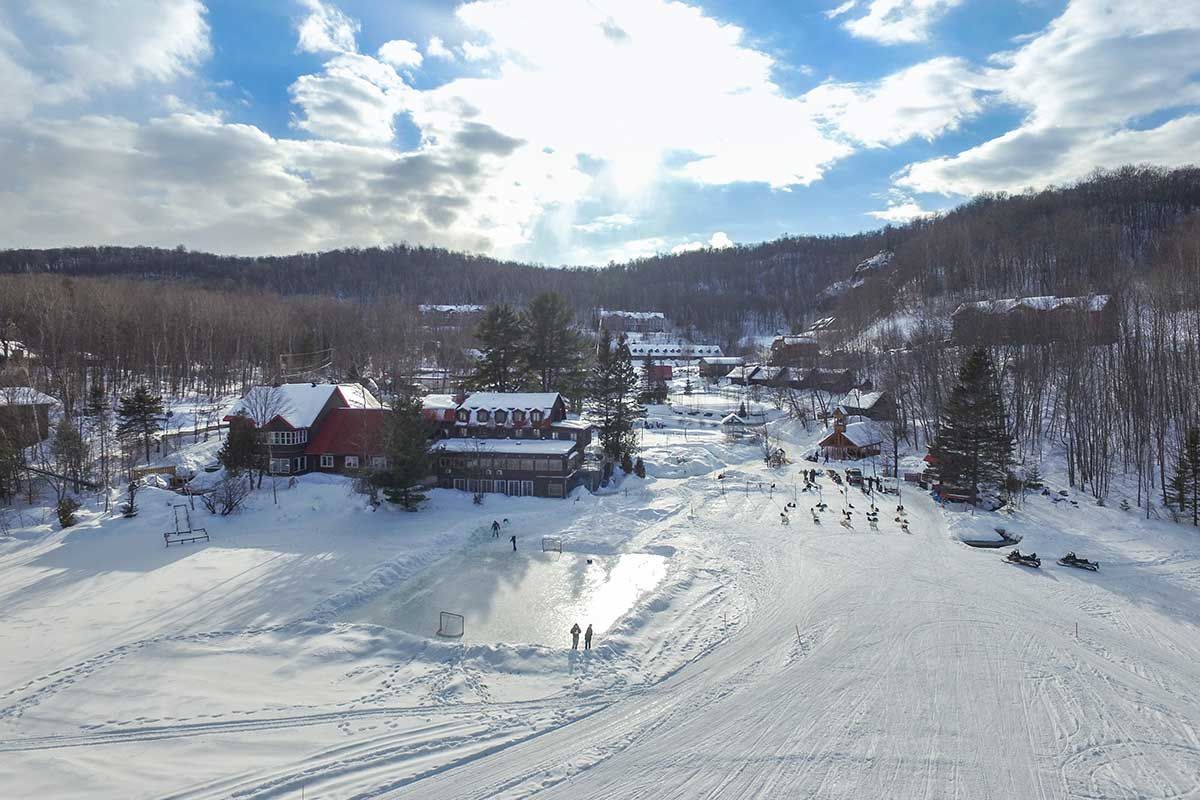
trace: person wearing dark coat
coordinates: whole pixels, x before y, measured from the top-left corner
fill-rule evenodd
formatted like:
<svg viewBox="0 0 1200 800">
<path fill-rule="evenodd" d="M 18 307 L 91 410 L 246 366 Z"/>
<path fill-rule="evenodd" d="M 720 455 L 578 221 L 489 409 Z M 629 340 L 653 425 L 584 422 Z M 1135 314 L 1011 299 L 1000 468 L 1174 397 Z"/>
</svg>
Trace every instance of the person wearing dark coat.
<svg viewBox="0 0 1200 800">
<path fill-rule="evenodd" d="M 494 519 L 492 526 L 493 538 L 497 538 L 500 530 L 500 523 Z"/>
<path fill-rule="evenodd" d="M 578 650 L 579 638 L 581 630 L 577 623 L 574 623 L 570 630 L 570 632 L 572 639 L 572 650 Z"/>
<path fill-rule="evenodd" d="M 593 629 L 591 624 L 589 624 L 584 634 L 584 650 L 590 650 L 592 640 L 593 636 Z"/>
<path fill-rule="evenodd" d="M 513 551 L 516 552 L 517 550 L 517 538 L 515 534 L 510 537 L 512 545 Z"/>
</svg>

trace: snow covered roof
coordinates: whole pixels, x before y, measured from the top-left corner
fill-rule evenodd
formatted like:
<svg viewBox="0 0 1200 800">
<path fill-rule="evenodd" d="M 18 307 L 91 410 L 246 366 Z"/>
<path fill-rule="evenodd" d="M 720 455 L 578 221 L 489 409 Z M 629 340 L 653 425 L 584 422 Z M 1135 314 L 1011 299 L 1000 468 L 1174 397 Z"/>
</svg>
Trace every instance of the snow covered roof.
<svg viewBox="0 0 1200 800">
<path fill-rule="evenodd" d="M 455 400 L 454 395 L 448 394 L 431 394 L 422 398 L 422 406 L 423 410 L 454 410 L 458 408 L 458 404 Z"/>
<path fill-rule="evenodd" d="M 476 392 L 468 395 L 461 406 L 468 409 L 505 410 L 519 409 L 524 410 L 540 410 L 548 412 L 552 409 L 560 397 L 559 393 L 553 392 L 531 393 Z"/>
<path fill-rule="evenodd" d="M 730 413 L 721 420 L 721 425 L 736 426 L 743 426 L 746 424 L 745 420 L 735 413 Z"/>
<path fill-rule="evenodd" d="M 864 420 L 847 424 L 843 435 L 856 446 L 861 447 L 882 443 L 884 437 L 878 428 L 873 422 Z"/>
<path fill-rule="evenodd" d="M 983 313 L 1002 314 L 1018 309 L 1041 311 L 1050 311 L 1065 307 L 1089 311 L 1101 311 L 1109 304 L 1110 295 L 1087 295 L 1071 297 L 1043 296 L 1020 298 L 1009 298 L 963 303 L 954 313 L 955 315 L 965 311 L 974 311 Z"/>
<path fill-rule="evenodd" d="M 620 317 L 645 320 L 652 319 L 665 319 L 664 312 L 652 311 L 647 312 L 641 311 L 612 310 L 600 309 L 599 314 L 602 319 L 610 317 Z"/>
<path fill-rule="evenodd" d="M 776 337 L 771 346 L 817 345 L 817 341 L 812 337 L 808 335 L 798 335 L 790 334 Z"/>
<path fill-rule="evenodd" d="M 449 438 L 436 443 L 433 448 L 434 452 L 461 453 L 482 453 L 491 454 L 495 453 L 521 455 L 568 455 L 576 446 L 577 442 L 573 440 L 539 439 L 500 439 L 478 438 Z"/>
<path fill-rule="evenodd" d="M 846 394 L 838 404 L 845 408 L 850 408 L 871 409 L 882 397 L 882 392 L 862 392 L 855 390 Z"/>
<path fill-rule="evenodd" d="M 31 387 L 0 387 L 0 406 L 22 406 L 55 405 L 59 403 L 57 399 L 38 391 Z"/>
<path fill-rule="evenodd" d="M 553 427 L 580 430 L 587 430 L 597 427 L 594 423 L 577 418 L 575 419 L 564 419 L 553 423 Z"/>
<path fill-rule="evenodd" d="M 346 405 L 353 408 L 379 409 L 383 406 L 371 393 L 359 384 L 330 384 L 293 383 L 276 386 L 254 386 L 226 412 L 226 419 L 243 412 L 253 418 L 257 406 L 270 405 L 276 413 L 272 418 L 278 417 L 294 428 L 310 428 L 334 393 L 339 392 Z M 278 402 L 268 402 L 264 394 L 278 391 Z M 260 426 L 271 420 L 255 420 Z"/>
<path fill-rule="evenodd" d="M 473 313 L 485 311 L 486 307 L 482 305 L 466 304 L 422 304 L 417 307 L 421 313 Z"/>
<path fill-rule="evenodd" d="M 738 356 L 711 356 L 700 359 L 702 362 L 708 365 L 741 365 L 745 363 L 745 358 Z"/>
<path fill-rule="evenodd" d="M 632 357 L 643 357 L 647 355 L 669 358 L 675 357 L 682 358 L 690 358 L 700 356 L 720 356 L 722 352 L 720 345 L 700 344 L 694 344 L 682 342 L 639 342 L 626 342 L 626 344 Z"/>
</svg>

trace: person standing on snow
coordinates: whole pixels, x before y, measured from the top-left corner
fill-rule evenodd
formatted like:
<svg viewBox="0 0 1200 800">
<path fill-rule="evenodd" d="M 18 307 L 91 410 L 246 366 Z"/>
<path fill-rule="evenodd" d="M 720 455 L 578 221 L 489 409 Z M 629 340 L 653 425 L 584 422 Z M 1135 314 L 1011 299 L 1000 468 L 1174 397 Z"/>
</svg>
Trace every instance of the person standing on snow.
<svg viewBox="0 0 1200 800">
<path fill-rule="evenodd" d="M 572 650 L 578 650 L 579 638 L 581 630 L 577 623 L 574 623 L 570 630 L 570 633 L 572 637 Z"/>
<path fill-rule="evenodd" d="M 494 520 L 492 524 L 493 538 L 497 538 L 500 530 L 500 524 L 498 521 Z"/>
<path fill-rule="evenodd" d="M 591 624 L 589 624 L 585 632 L 584 637 L 584 650 L 590 650 L 592 640 L 593 636 L 593 629 Z"/>
<path fill-rule="evenodd" d="M 510 537 L 512 545 L 513 551 L 516 552 L 517 548 L 517 538 L 515 534 Z"/>
</svg>

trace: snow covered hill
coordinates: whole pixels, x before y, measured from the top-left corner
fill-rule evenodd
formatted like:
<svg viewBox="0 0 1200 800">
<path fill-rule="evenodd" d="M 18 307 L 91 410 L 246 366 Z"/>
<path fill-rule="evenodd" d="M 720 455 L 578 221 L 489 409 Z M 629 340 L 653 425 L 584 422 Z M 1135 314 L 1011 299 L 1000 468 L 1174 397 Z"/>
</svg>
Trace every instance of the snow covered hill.
<svg viewBox="0 0 1200 800">
<path fill-rule="evenodd" d="M 770 471 L 753 445 L 724 442 L 713 423 L 663 412 L 666 427 L 643 432 L 648 479 L 630 478 L 612 492 L 565 501 L 490 497 L 481 509 L 464 493 L 434 491 L 430 509 L 418 514 L 371 510 L 339 479 L 305 476 L 274 505 L 267 490 L 239 517 L 201 517 L 213 536 L 209 545 L 162 547 L 176 494 L 146 489 L 136 520 L 90 515 L 65 533 L 30 524 L 0 545 L 0 796 L 229 798 L 755 797 L 1200 798 L 1200 538 L 1191 529 L 1139 518 L 1135 512 L 1033 495 L 1016 514 L 954 515 L 915 491 L 904 491 L 906 533 L 890 497 L 875 531 L 862 516 L 871 502 L 856 489 L 844 496 L 827 475 L 818 493 L 802 491 L 804 461 Z M 966 548 L 958 533 L 996 524 L 1018 532 L 1045 559 L 1040 571 L 1005 564 L 999 551 Z M 590 652 L 571 652 L 562 619 L 618 608 Z M 431 593 L 464 613 L 468 633 L 460 640 L 437 639 L 421 598 Z M 820 433 L 775 423 L 790 454 L 809 451 Z M 1098 574 L 1060 567 L 1053 561 L 1069 549 L 1102 563 Z M 485 618 L 509 633 L 504 642 L 479 637 Z M 564 553 L 542 553 L 541 536 L 561 537 Z M 493 518 L 510 522 L 497 540 L 487 528 Z M 822 497 L 829 507 L 814 524 L 811 509 Z M 853 505 L 850 527 L 840 525 L 844 501 Z"/>
</svg>

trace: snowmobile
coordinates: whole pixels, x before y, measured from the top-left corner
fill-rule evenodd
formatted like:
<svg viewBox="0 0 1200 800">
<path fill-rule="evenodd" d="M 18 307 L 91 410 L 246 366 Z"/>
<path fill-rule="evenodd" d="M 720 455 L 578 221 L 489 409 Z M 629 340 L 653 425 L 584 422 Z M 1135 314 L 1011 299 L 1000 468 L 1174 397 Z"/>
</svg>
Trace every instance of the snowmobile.
<svg viewBox="0 0 1200 800">
<path fill-rule="evenodd" d="M 1093 562 L 1082 558 L 1078 558 L 1073 552 L 1069 552 L 1057 561 L 1060 565 L 1067 566 L 1094 571 L 1098 571 L 1099 567 L 1098 562 Z"/>
<path fill-rule="evenodd" d="M 1015 549 L 1007 555 L 1005 560 L 1014 564 L 1036 568 L 1040 568 L 1041 562 L 1036 553 L 1022 555 L 1019 550 Z"/>
</svg>

